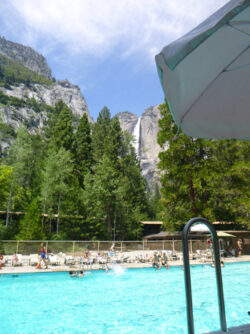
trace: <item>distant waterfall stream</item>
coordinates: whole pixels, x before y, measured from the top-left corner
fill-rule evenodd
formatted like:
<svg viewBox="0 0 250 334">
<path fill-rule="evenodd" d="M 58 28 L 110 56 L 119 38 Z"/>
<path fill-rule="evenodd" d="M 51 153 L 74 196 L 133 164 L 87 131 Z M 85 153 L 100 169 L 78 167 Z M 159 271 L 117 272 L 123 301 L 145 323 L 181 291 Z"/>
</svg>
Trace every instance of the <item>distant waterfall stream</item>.
<svg viewBox="0 0 250 334">
<path fill-rule="evenodd" d="M 138 160 L 140 157 L 140 131 L 141 125 L 140 127 L 141 122 L 141 118 L 139 117 L 136 124 L 132 134 L 134 138 L 133 146 L 134 146 L 136 154 L 137 154 Z"/>
</svg>

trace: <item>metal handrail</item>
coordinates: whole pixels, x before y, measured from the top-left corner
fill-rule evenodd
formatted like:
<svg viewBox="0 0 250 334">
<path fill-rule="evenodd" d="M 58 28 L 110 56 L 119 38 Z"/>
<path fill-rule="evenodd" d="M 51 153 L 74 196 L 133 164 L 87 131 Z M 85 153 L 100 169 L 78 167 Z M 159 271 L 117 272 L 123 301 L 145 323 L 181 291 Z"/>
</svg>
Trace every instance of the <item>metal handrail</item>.
<svg viewBox="0 0 250 334">
<path fill-rule="evenodd" d="M 219 309 L 221 330 L 226 332 L 227 330 L 224 299 L 222 277 L 221 272 L 221 268 L 218 239 L 216 232 L 213 226 L 209 222 L 206 218 L 195 217 L 188 221 L 183 230 L 182 237 L 183 251 L 184 273 L 185 282 L 186 298 L 187 314 L 188 334 L 194 334 L 193 308 L 192 299 L 191 279 L 190 270 L 189 256 L 188 239 L 188 234 L 192 225 L 198 223 L 206 225 L 210 231 L 212 235 L 215 264 L 216 275 L 217 289 Z"/>
</svg>

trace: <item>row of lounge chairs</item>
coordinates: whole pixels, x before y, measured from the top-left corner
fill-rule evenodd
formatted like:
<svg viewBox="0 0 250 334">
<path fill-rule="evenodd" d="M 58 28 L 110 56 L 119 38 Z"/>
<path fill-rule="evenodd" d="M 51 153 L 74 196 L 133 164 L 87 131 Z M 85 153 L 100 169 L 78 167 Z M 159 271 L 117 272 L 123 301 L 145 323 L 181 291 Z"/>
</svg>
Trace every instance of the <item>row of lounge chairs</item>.
<svg viewBox="0 0 250 334">
<path fill-rule="evenodd" d="M 91 255 L 87 256 L 79 256 L 67 255 L 63 253 L 54 254 L 52 253 L 48 254 L 47 261 L 49 265 L 54 266 L 61 266 L 65 265 L 70 266 L 78 265 L 87 266 L 91 266 L 95 264 L 104 265 L 108 263 L 148 263 L 152 262 L 155 251 L 137 251 L 132 252 L 103 252 L 102 254 L 95 252 L 91 252 Z M 31 254 L 27 256 L 20 254 L 15 254 L 12 256 L 4 256 L 1 262 L 1 266 L 23 266 L 21 265 L 35 266 L 39 263 L 39 254 Z M 212 261 L 212 254 L 211 250 L 201 251 L 203 250 L 198 250 L 189 256 L 191 260 L 197 260 L 203 262 Z M 174 260 L 182 261 L 182 254 L 174 251 L 167 250 L 163 252 L 169 261 L 176 261 Z"/>
<path fill-rule="evenodd" d="M 67 255 L 63 253 L 54 254 L 50 253 L 47 257 L 47 261 L 49 265 L 80 265 L 78 264 L 87 265 L 97 264 L 116 263 L 134 263 L 139 262 L 144 263 L 152 261 L 154 251 L 145 252 L 141 252 L 111 252 L 105 252 L 101 255 L 100 253 L 93 252 L 88 256 L 77 256 Z M 34 266 L 38 264 L 39 260 L 39 255 L 37 254 L 24 255 L 15 253 L 13 256 L 9 255 L 4 256 L 2 262 L 2 266 L 20 266 L 25 265 Z M 173 255 L 171 251 L 168 251 L 167 255 L 170 260 L 180 259 L 178 255 Z"/>
</svg>

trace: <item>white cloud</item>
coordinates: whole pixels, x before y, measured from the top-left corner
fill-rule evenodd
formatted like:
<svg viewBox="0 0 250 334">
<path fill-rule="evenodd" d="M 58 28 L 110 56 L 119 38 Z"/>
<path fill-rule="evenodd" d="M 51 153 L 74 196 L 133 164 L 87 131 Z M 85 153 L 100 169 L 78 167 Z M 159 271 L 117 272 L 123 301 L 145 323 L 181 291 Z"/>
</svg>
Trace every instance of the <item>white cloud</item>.
<svg viewBox="0 0 250 334">
<path fill-rule="evenodd" d="M 220 7 L 225 4 L 227 0 L 142 0 L 21 0 L 8 0 L 20 25 L 19 32 L 26 43 L 35 46 L 41 38 L 46 41 L 45 54 L 50 53 L 57 44 L 63 45 L 70 54 L 81 54 L 99 57 L 110 54 L 118 47 L 124 57 L 140 52 L 151 57 L 161 50 L 161 48 L 190 30 Z"/>
</svg>

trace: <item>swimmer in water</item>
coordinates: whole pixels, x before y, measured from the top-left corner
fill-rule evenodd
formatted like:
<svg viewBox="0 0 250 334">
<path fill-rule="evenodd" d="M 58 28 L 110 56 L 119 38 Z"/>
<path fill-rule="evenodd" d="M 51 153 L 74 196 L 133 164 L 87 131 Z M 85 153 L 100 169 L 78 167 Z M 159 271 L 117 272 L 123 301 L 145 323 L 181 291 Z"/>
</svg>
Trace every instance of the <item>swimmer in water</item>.
<svg viewBox="0 0 250 334">
<path fill-rule="evenodd" d="M 84 276 L 84 272 L 83 271 L 79 271 L 77 275 L 79 277 L 83 277 Z"/>
<path fill-rule="evenodd" d="M 72 277 L 83 277 L 84 275 L 84 271 L 82 270 L 80 271 L 69 271 L 69 275 Z"/>
</svg>

